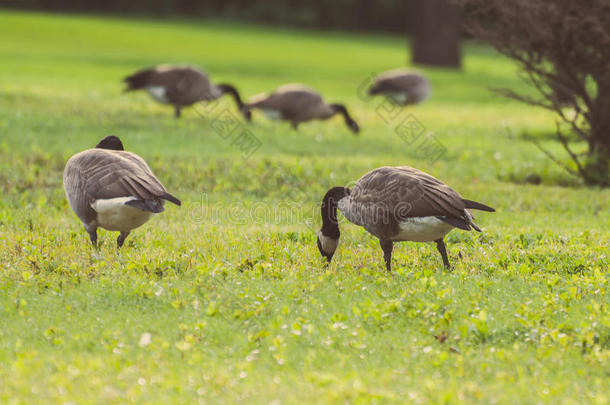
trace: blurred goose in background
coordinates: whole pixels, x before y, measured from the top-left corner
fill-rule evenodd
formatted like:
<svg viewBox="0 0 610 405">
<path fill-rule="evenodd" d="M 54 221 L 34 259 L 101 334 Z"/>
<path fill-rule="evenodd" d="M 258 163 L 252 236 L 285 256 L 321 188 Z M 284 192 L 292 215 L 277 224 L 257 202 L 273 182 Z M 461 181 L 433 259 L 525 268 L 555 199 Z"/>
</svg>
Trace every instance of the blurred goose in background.
<svg viewBox="0 0 610 405">
<path fill-rule="evenodd" d="M 385 72 L 374 78 L 374 82 L 369 89 L 369 95 L 375 95 L 380 94 L 386 96 L 395 103 L 403 106 L 420 103 L 429 97 L 431 92 L 431 87 L 427 78 L 419 73 L 402 69 L 398 69 Z"/>
<path fill-rule="evenodd" d="M 408 166 L 400 167 L 382 167 L 368 172 L 359 179 L 351 190 L 344 187 L 332 187 L 324 196 L 321 207 L 322 227 L 318 234 L 317 244 L 320 252 L 330 263 L 338 245 L 340 234 L 337 218 L 337 207 L 350 222 L 363 227 L 370 233 L 379 238 L 387 270 L 391 272 L 391 258 L 394 242 L 403 241 L 428 242 L 434 241 L 446 268 L 450 266 L 443 237 L 455 227 L 468 231 L 472 229 L 481 232 L 480 228 L 473 222 L 473 217 L 469 209 L 473 209 L 494 212 L 493 208 L 480 203 L 462 198 L 457 192 L 430 175 Z"/>
<path fill-rule="evenodd" d="M 121 247 L 132 229 L 136 228 L 148 221 L 153 214 L 164 211 L 164 199 L 180 206 L 180 200 L 170 194 L 153 174 L 144 160 L 135 154 L 125 151 L 119 138 L 111 135 L 101 140 L 94 149 L 89 149 L 74 155 L 67 162 L 63 176 L 64 189 L 70 206 L 83 223 L 93 245 L 97 246 L 97 227 L 119 232 L 117 247 Z"/>
<path fill-rule="evenodd" d="M 255 109 L 261 110 L 269 119 L 278 119 L 290 121 L 293 128 L 297 130 L 299 123 L 317 119 L 325 120 L 330 118 L 337 114 L 341 114 L 344 118 L 346 124 L 351 131 L 356 134 L 359 132 L 359 125 L 352 119 L 344 105 L 340 104 L 327 104 L 317 92 L 309 88 L 299 84 L 289 84 L 281 86 L 269 95 L 263 94 L 253 97 L 245 106 L 246 112 Z"/>
<path fill-rule="evenodd" d="M 197 102 L 215 100 L 227 93 L 233 97 L 240 112 L 249 120 L 251 115 L 243 109 L 244 105 L 236 88 L 228 84 L 212 84 L 205 73 L 192 67 L 174 67 L 165 65 L 141 70 L 127 77 L 123 80 L 127 85 L 126 92 L 138 90 L 145 90 L 157 101 L 164 104 L 170 104 L 174 106 L 176 119 L 181 116 L 181 108 L 189 106 Z"/>
</svg>

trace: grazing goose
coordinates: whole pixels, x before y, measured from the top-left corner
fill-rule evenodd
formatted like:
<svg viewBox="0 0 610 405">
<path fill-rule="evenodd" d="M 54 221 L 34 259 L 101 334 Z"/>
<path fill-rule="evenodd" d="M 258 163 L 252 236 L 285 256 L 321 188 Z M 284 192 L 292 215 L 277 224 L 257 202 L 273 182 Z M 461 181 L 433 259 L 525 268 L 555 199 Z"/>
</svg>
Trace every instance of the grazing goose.
<svg viewBox="0 0 610 405">
<path fill-rule="evenodd" d="M 175 111 L 175 118 L 181 117 L 181 107 L 186 107 L 200 101 L 211 101 L 219 98 L 224 94 L 229 93 L 234 99 L 239 109 L 249 121 L 251 115 L 243 109 L 244 105 L 235 87 L 228 84 L 221 84 L 215 85 L 210 82 L 206 74 L 192 67 L 182 67 L 158 66 L 158 67 L 141 70 L 122 80 L 127 84 L 126 92 L 144 89 L 156 100 L 161 103 L 174 105 Z"/>
<path fill-rule="evenodd" d="M 382 73 L 377 76 L 369 89 L 369 94 L 372 95 L 380 94 L 388 96 L 395 103 L 404 106 L 421 102 L 428 98 L 431 92 L 431 87 L 426 77 L 419 73 L 413 72 L 403 69 L 398 69 Z"/>
<path fill-rule="evenodd" d="M 70 206 L 83 223 L 93 245 L 97 247 L 97 228 L 99 227 L 112 231 L 120 231 L 117 241 L 117 248 L 121 247 L 131 230 L 140 226 L 149 220 L 151 216 L 164 210 L 164 199 L 181 206 L 180 200 L 168 193 L 142 158 L 130 152 L 124 151 L 123 144 L 117 136 L 107 136 L 98 143 L 95 149 L 89 149 L 74 155 L 67 162 L 63 176 L 64 188 Z"/>
<path fill-rule="evenodd" d="M 338 245 L 340 235 L 337 217 L 337 207 L 349 221 L 363 227 L 370 233 L 379 238 L 385 261 L 387 270 L 391 272 L 391 256 L 394 242 L 403 241 L 429 242 L 435 241 L 446 268 L 450 266 L 443 237 L 454 228 L 482 231 L 475 223 L 469 209 L 475 209 L 494 212 L 493 208 L 480 203 L 464 199 L 455 191 L 434 177 L 416 169 L 406 166 L 399 167 L 383 167 L 368 172 L 359 179 L 351 190 L 344 187 L 332 187 L 323 198 L 321 209 L 322 227 L 318 234 L 317 244 L 321 254 L 330 262 Z"/>
<path fill-rule="evenodd" d="M 340 104 L 327 104 L 317 92 L 304 86 L 297 84 L 288 84 L 279 87 L 274 92 L 269 95 L 262 94 L 254 97 L 245 107 L 246 111 L 254 109 L 260 109 L 269 119 L 280 119 L 290 121 L 295 130 L 301 122 L 317 119 L 325 120 L 330 118 L 339 113 L 344 117 L 346 124 L 350 130 L 356 134 L 359 132 L 359 126 L 349 115 L 344 105 Z"/>
</svg>

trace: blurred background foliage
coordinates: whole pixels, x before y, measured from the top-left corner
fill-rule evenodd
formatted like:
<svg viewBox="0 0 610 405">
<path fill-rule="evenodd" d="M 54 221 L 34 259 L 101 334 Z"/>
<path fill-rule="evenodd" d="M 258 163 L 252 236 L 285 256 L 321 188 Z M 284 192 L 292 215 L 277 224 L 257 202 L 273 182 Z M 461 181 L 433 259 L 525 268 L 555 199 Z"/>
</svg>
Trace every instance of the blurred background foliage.
<svg viewBox="0 0 610 405">
<path fill-rule="evenodd" d="M 401 33 L 410 33 L 416 22 L 414 9 L 416 0 L 378 0 L 374 2 L 367 0 L 316 0 L 307 2 L 292 0 L 261 0 L 257 1 L 241 0 L 133 0 L 129 1 L 119 0 L 8 0 L 4 5 L 13 8 L 62 12 L 125 14 L 139 14 L 149 16 L 171 16 L 239 20 L 264 24 L 338 30 L 372 32 Z"/>
</svg>

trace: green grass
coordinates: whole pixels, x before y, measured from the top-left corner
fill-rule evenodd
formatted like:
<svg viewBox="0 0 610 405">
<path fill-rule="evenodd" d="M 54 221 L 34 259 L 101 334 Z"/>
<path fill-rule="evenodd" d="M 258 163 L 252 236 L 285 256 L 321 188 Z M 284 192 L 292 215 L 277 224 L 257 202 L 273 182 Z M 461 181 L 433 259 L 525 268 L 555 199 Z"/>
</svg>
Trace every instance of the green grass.
<svg viewBox="0 0 610 405">
<path fill-rule="evenodd" d="M 486 47 L 466 44 L 463 72 L 427 68 L 434 90 L 433 98 L 410 111 L 447 150 L 436 162 L 415 143 L 406 143 L 394 133 L 397 122 L 385 123 L 376 110 L 383 100 L 358 98 L 357 87 L 372 73 L 405 64 L 405 40 L 380 36 L 355 36 L 215 23 L 50 15 L 0 12 L 0 397 L 2 403 L 277 403 L 609 403 L 610 336 L 608 256 L 610 191 L 583 187 L 551 163 L 530 141 L 535 138 L 553 151 L 561 151 L 552 138 L 553 116 L 495 96 L 487 88 L 504 86 L 529 91 L 517 78 L 515 66 Z M 466 197 L 496 206 L 497 214 L 478 213 L 483 235 L 454 231 L 447 237 L 453 272 L 444 271 L 433 245 L 402 243 L 395 248 L 393 276 L 385 272 L 378 243 L 361 228 L 343 223 L 341 244 L 332 264 L 325 269 L 315 246 L 319 201 L 329 186 L 348 184 L 373 167 L 404 164 L 420 168 L 446 181 Z M 351 135 L 339 119 L 302 125 L 298 133 L 256 115 L 248 128 L 262 144 L 249 158 L 215 127 L 216 112 L 201 117 L 195 109 L 185 110 L 183 120 L 173 120 L 171 109 L 154 103 L 144 94 L 122 94 L 120 79 L 136 69 L 164 62 L 186 62 L 206 68 L 214 81 L 234 83 L 246 97 L 294 80 L 318 88 L 329 101 L 344 101 L 364 130 L 358 138 Z M 91 250 L 86 233 L 64 199 L 61 176 L 66 159 L 111 133 L 121 136 L 127 148 L 144 157 L 169 190 L 183 200 L 183 207 L 171 207 L 131 234 L 120 253 L 114 247 L 115 233 L 100 231 L 101 250 Z M 526 185 L 517 182 L 529 175 L 540 175 L 542 186 Z M 230 101 L 219 102 L 233 112 Z"/>
</svg>

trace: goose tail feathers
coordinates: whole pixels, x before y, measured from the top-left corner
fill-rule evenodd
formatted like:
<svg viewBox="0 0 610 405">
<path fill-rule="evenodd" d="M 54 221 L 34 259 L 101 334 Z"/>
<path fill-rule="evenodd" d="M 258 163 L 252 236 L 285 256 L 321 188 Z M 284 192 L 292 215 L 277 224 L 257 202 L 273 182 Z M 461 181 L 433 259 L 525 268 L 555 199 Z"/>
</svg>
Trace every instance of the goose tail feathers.
<svg viewBox="0 0 610 405">
<path fill-rule="evenodd" d="M 462 199 L 466 207 L 467 208 L 480 210 L 490 212 L 494 212 L 497 211 L 493 208 L 481 203 L 470 200 L 464 199 Z"/>
<path fill-rule="evenodd" d="M 181 202 L 179 199 L 172 195 L 166 192 L 165 194 L 161 196 L 161 198 L 171 202 L 179 206 L 181 206 Z"/>
</svg>

